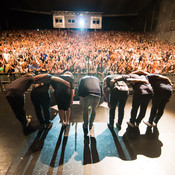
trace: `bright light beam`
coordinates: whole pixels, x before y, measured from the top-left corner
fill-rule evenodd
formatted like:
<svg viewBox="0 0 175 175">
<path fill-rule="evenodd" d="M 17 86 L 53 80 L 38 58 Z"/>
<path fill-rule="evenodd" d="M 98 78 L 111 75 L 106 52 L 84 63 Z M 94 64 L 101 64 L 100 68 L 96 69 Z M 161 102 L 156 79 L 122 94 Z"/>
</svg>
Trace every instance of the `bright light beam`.
<svg viewBox="0 0 175 175">
<path fill-rule="evenodd" d="M 85 23 L 86 22 L 82 19 L 80 19 L 79 24 L 81 27 L 84 27 Z"/>
</svg>

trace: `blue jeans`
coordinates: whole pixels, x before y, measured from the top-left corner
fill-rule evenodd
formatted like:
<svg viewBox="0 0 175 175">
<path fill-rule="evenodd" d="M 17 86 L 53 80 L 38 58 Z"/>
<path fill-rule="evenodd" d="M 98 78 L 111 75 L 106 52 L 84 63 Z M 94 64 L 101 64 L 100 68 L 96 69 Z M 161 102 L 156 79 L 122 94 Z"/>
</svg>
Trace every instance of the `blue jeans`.
<svg viewBox="0 0 175 175">
<path fill-rule="evenodd" d="M 94 96 L 89 96 L 82 98 L 82 99 L 81 103 L 82 101 L 83 116 L 84 126 L 87 127 L 88 123 L 88 115 L 89 117 L 88 110 L 89 106 L 91 107 L 90 109 L 90 113 L 89 124 L 92 125 L 94 121 L 96 113 L 96 109 L 99 103 L 100 99 L 100 97 Z"/>
</svg>

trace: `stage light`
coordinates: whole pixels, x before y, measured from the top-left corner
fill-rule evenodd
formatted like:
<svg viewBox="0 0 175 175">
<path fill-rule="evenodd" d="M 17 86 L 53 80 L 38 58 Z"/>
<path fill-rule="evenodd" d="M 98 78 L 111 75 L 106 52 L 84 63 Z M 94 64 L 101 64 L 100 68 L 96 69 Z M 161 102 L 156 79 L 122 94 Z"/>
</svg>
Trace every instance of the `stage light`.
<svg viewBox="0 0 175 175">
<path fill-rule="evenodd" d="M 80 19 L 79 24 L 81 27 L 84 27 L 85 23 L 86 22 L 82 19 Z"/>
</svg>

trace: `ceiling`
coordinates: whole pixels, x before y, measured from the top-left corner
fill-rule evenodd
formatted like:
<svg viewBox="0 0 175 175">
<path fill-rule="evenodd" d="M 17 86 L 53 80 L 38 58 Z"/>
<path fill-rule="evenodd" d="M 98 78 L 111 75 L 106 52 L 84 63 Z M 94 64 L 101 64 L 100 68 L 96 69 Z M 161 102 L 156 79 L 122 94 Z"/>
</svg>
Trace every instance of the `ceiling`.
<svg viewBox="0 0 175 175">
<path fill-rule="evenodd" d="M 33 10 L 45 12 L 58 11 L 85 11 L 98 12 L 102 12 L 105 14 L 116 14 L 133 13 L 137 13 L 149 4 L 153 2 L 155 0 L 12 0 L 7 0 L 5 1 L 8 5 L 8 8 L 16 9 L 21 10 Z"/>
</svg>

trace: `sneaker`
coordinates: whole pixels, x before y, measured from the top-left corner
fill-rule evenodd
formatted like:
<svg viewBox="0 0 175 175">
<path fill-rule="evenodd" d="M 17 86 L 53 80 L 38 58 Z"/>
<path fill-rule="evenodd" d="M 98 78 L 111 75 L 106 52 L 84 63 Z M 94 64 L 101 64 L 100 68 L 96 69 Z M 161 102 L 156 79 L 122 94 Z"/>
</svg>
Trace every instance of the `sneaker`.
<svg viewBox="0 0 175 175">
<path fill-rule="evenodd" d="M 135 125 L 130 122 L 127 122 L 128 125 L 132 127 L 135 127 Z"/>
<path fill-rule="evenodd" d="M 121 130 L 121 124 L 120 126 L 117 122 L 116 124 L 116 128 L 117 126 L 118 130 Z"/>
<path fill-rule="evenodd" d="M 152 127 L 153 125 L 148 122 L 143 121 L 143 123 L 147 125 L 148 127 Z"/>
</svg>

